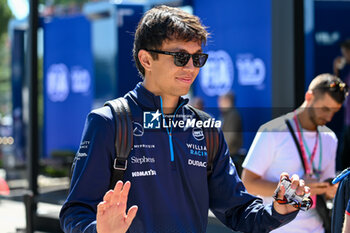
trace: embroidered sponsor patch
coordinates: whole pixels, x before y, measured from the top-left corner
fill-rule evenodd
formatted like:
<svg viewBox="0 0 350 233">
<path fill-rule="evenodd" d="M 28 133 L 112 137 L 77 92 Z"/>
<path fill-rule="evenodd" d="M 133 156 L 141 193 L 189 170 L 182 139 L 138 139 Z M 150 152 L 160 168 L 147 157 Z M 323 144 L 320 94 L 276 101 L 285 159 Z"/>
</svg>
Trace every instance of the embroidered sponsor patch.
<svg viewBox="0 0 350 233">
<path fill-rule="evenodd" d="M 131 159 L 131 163 L 143 164 L 144 163 L 153 163 L 157 162 L 155 160 L 155 158 L 143 156 L 144 157 L 140 157 L 132 156 Z"/>
<path fill-rule="evenodd" d="M 143 171 L 136 171 L 131 173 L 132 177 L 137 177 L 152 176 L 156 176 L 157 174 L 155 170 L 149 169 L 151 170 Z"/>
<path fill-rule="evenodd" d="M 207 166 L 207 162 L 205 161 L 200 161 L 196 160 L 188 159 L 188 165 L 200 167 L 205 167 Z"/>
</svg>

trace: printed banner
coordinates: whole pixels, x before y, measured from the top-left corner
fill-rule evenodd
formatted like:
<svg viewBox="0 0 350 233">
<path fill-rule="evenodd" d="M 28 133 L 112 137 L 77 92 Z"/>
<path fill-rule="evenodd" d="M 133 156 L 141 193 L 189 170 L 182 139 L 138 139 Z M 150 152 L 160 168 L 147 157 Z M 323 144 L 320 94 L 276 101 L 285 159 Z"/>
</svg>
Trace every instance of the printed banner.
<svg viewBox="0 0 350 233">
<path fill-rule="evenodd" d="M 44 30 L 44 141 L 44 157 L 51 156 L 52 152 L 57 151 L 70 151 L 75 152 L 78 148 L 85 120 L 88 113 L 92 108 L 94 79 L 93 72 L 93 59 L 91 47 L 91 33 L 90 22 L 83 16 L 76 16 L 64 18 L 53 18 L 49 22 L 45 22 L 43 26 Z"/>
<path fill-rule="evenodd" d="M 224 1 L 196 0 L 194 3 L 194 14 L 199 16 L 204 24 L 208 26 L 208 30 L 211 34 L 206 47 L 204 51 L 210 54 L 207 63 L 201 70 L 194 86 L 194 91 L 195 95 L 201 97 L 204 101 L 205 107 L 213 109 L 217 106 L 218 96 L 222 95 L 230 91 L 235 92 L 236 102 L 236 107 L 242 109 L 253 108 L 251 109 L 263 108 L 266 110 L 261 114 L 247 114 L 253 111 L 248 111 L 240 112 L 243 122 L 243 131 L 249 127 L 249 132 L 244 132 L 244 147 L 248 149 L 255 134 L 251 129 L 256 127 L 256 132 L 260 125 L 271 119 L 272 93 L 271 75 L 272 43 L 271 0 L 254 0 L 246 1 L 242 0 L 230 1 Z M 216 112 L 210 112 L 216 117 L 219 113 L 218 108 Z"/>
</svg>

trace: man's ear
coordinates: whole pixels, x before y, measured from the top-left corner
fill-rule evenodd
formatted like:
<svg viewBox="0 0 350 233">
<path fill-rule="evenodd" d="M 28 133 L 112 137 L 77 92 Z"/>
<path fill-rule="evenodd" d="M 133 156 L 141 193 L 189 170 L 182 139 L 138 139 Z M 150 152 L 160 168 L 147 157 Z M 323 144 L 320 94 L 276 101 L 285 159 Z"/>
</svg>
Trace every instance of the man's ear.
<svg viewBox="0 0 350 233">
<path fill-rule="evenodd" d="M 305 101 L 310 102 L 313 100 L 314 96 L 313 92 L 311 91 L 313 90 L 308 90 L 305 94 Z"/>
<path fill-rule="evenodd" d="M 138 58 L 142 66 L 144 67 L 145 71 L 150 71 L 151 69 L 152 62 L 153 60 L 150 54 L 150 53 L 145 50 L 141 49 L 142 50 L 139 50 L 138 54 Z"/>
</svg>

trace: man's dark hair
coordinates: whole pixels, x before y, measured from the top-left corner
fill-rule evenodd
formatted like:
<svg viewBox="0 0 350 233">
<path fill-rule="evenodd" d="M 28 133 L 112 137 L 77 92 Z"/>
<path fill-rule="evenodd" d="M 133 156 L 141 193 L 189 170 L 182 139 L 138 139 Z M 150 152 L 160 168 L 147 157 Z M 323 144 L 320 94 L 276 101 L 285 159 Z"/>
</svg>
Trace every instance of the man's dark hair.
<svg viewBox="0 0 350 233">
<path fill-rule="evenodd" d="M 340 47 L 342 48 L 346 48 L 344 49 L 350 50 L 350 39 L 348 39 L 346 40 L 342 42 L 341 41 Z"/>
<path fill-rule="evenodd" d="M 208 36 L 208 32 L 206 31 L 206 27 L 202 25 L 199 18 L 180 9 L 162 5 L 148 10 L 140 21 L 136 30 L 133 51 L 133 56 L 138 70 L 143 78 L 145 74 L 145 71 L 138 58 L 138 52 L 142 49 L 159 49 L 165 40 L 199 41 L 204 46 Z M 158 58 L 157 54 L 151 53 L 153 60 Z"/>
<path fill-rule="evenodd" d="M 348 94 L 348 86 L 341 79 L 336 76 L 331 74 L 325 73 L 326 74 L 321 74 L 314 78 L 310 84 L 308 89 L 312 91 L 312 92 L 316 98 L 321 98 L 323 97 L 325 93 L 327 93 L 338 103 L 342 104 L 345 100 L 345 99 Z"/>
</svg>

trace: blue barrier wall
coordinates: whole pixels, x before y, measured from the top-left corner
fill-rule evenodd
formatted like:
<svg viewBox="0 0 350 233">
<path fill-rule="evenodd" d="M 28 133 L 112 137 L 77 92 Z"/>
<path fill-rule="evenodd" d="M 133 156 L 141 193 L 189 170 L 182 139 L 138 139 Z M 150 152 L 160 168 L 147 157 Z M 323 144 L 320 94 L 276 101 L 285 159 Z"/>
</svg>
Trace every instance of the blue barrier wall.
<svg viewBox="0 0 350 233">
<path fill-rule="evenodd" d="M 83 16 L 73 16 L 75 17 L 57 18 L 53 18 L 43 24 L 44 32 L 44 157 L 49 157 L 54 150 L 66 150 L 75 152 L 78 148 L 82 131 L 87 113 L 91 110 L 93 99 L 93 88 L 94 84 L 93 67 L 93 61 L 91 47 L 91 35 L 90 22 Z"/>
</svg>

